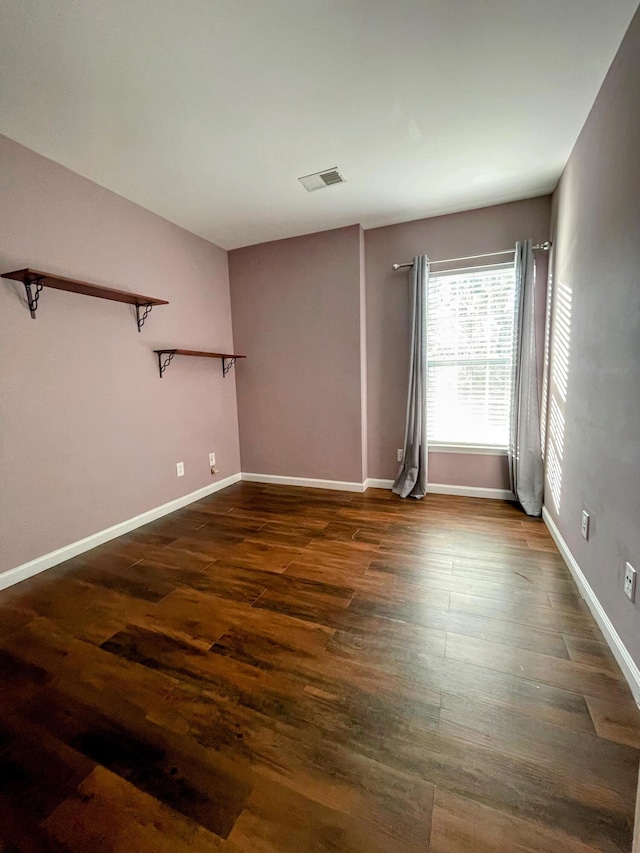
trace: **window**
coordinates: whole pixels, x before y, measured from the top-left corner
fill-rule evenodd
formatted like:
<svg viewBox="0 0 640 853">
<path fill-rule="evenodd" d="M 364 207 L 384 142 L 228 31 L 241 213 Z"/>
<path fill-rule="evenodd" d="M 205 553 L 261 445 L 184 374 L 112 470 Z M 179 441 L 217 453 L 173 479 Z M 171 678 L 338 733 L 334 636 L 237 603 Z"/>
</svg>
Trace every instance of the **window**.
<svg viewBox="0 0 640 853">
<path fill-rule="evenodd" d="M 427 425 L 429 442 L 507 448 L 509 440 L 513 362 L 515 279 L 513 265 L 435 274 L 430 277 L 428 287 L 427 326 Z"/>
</svg>

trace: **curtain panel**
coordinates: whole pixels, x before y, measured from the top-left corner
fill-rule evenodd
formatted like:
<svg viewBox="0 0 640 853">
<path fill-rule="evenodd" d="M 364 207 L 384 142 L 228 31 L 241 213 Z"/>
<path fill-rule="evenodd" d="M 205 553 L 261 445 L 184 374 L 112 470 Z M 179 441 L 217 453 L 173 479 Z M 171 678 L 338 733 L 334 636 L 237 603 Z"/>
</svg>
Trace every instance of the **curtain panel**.
<svg viewBox="0 0 640 853">
<path fill-rule="evenodd" d="M 509 463 L 511 487 L 518 500 L 527 514 L 533 516 L 541 515 L 543 495 L 543 465 L 541 445 L 539 397 L 539 385 L 535 317 L 535 291 L 536 277 L 532 240 L 516 243 L 515 258 L 516 306 L 514 350 L 515 364 L 512 394 Z"/>
<path fill-rule="evenodd" d="M 402 497 L 423 498 L 427 491 L 428 456 L 427 435 L 427 363 L 427 302 L 429 267 L 429 258 L 425 255 L 415 257 L 409 273 L 409 280 L 411 304 L 411 351 L 409 371 L 409 381 L 403 454 L 403 459 L 392 488 L 393 492 Z"/>
</svg>

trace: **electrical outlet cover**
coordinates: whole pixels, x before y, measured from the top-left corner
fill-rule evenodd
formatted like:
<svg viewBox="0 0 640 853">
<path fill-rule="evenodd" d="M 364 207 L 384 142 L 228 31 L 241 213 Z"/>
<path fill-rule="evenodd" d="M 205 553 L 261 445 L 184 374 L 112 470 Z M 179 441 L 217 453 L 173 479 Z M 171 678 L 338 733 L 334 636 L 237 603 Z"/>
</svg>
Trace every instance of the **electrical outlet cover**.
<svg viewBox="0 0 640 853">
<path fill-rule="evenodd" d="M 179 461 L 176 465 L 177 472 L 177 476 L 180 477 L 184 476 L 184 463 Z"/>
</svg>

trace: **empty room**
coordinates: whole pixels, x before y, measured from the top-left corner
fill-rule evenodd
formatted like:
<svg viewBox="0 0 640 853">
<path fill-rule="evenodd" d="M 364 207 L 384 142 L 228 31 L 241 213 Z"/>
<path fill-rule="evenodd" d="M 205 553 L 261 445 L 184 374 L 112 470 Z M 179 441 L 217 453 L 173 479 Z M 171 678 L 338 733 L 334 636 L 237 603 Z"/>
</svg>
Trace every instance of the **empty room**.
<svg viewBox="0 0 640 853">
<path fill-rule="evenodd" d="M 481 3 L 440 0 L 110 0 L 0 0 L 0 853 L 640 853 L 640 221 L 640 12 L 637 0 L 493 0 Z"/>
</svg>

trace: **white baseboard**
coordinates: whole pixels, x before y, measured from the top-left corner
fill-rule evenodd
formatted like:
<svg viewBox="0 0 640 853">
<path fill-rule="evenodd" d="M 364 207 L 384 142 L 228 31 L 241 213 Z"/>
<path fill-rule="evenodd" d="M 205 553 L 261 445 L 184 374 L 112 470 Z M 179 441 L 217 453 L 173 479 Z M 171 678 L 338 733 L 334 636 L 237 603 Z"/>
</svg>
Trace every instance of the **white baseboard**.
<svg viewBox="0 0 640 853">
<path fill-rule="evenodd" d="M 509 490 L 468 486 L 462 486 L 430 483 L 427 487 L 428 493 L 472 497 L 486 498 L 504 500 L 515 500 L 513 493 Z M 380 479 L 368 478 L 364 484 L 365 489 L 370 488 L 391 489 L 394 481 Z"/>
<path fill-rule="evenodd" d="M 238 473 L 124 521 L 35 559 L 0 574 L 0 590 L 4 589 L 122 535 L 240 481 L 242 475 Z"/>
<path fill-rule="evenodd" d="M 308 487 L 362 493 L 368 488 L 391 489 L 394 481 L 368 478 L 364 483 L 245 473 L 238 473 L 110 527 L 0 574 L 0 590 L 4 589 L 146 524 L 240 481 Z M 472 487 L 429 484 L 429 493 L 502 499 L 514 499 L 509 491 Z"/>
<path fill-rule="evenodd" d="M 243 472 L 241 476 L 243 481 L 270 484 L 295 486 L 345 491 L 362 493 L 365 488 L 363 483 L 353 482 L 306 478 L 286 476 L 260 474 Z"/>
<path fill-rule="evenodd" d="M 636 701 L 640 705 L 640 672 L 617 632 L 568 547 L 553 519 L 544 506 L 542 512 L 542 517 L 592 614 L 599 626 L 628 683 Z"/>
<path fill-rule="evenodd" d="M 364 490 L 370 488 L 387 489 L 391 489 L 393 485 L 393 480 L 378 479 L 372 478 L 367 478 L 364 483 Z"/>
<path fill-rule="evenodd" d="M 479 487 L 429 483 L 427 487 L 428 493 L 435 494 L 450 495 L 493 499 L 500 500 L 515 500 L 514 494 L 509 489 L 503 489 Z"/>
</svg>

